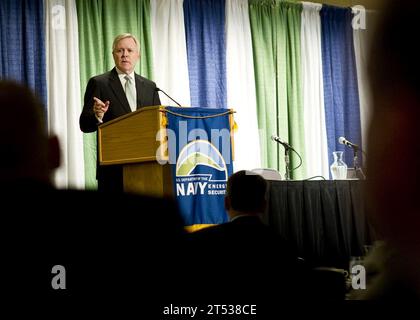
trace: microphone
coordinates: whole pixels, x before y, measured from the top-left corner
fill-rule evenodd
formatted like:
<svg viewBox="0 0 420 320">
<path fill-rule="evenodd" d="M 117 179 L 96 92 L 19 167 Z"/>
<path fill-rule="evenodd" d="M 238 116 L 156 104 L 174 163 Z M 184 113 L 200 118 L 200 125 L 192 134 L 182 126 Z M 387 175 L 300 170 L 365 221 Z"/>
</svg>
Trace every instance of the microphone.
<svg viewBox="0 0 420 320">
<path fill-rule="evenodd" d="M 280 137 L 277 136 L 273 134 L 271 137 L 272 140 L 276 142 L 281 144 L 284 148 L 285 155 L 284 157 L 286 170 L 285 177 L 286 180 L 290 180 L 291 176 L 291 171 L 295 170 L 301 166 L 302 164 L 302 159 L 299 153 L 292 147 L 286 142 L 281 140 Z M 290 168 L 290 160 L 289 156 L 290 150 L 291 150 L 296 153 L 296 154 L 299 158 L 300 162 L 299 165 L 294 168 Z"/>
<path fill-rule="evenodd" d="M 179 107 L 182 107 L 178 102 L 171 97 L 164 91 L 157 87 L 156 88 L 155 90 L 159 92 L 159 91 L 161 92 L 165 95 L 172 101 L 176 103 Z"/>
<path fill-rule="evenodd" d="M 341 136 L 338 140 L 340 144 L 342 144 L 350 147 L 356 149 L 354 150 L 358 150 L 359 148 L 359 146 L 347 140 L 345 139 L 347 138 L 342 137 Z"/>
<path fill-rule="evenodd" d="M 272 134 L 271 139 L 274 141 L 279 143 L 285 147 L 285 148 L 294 149 L 286 142 L 281 140 L 280 137 L 276 136 L 277 135 L 273 135 Z"/>
</svg>

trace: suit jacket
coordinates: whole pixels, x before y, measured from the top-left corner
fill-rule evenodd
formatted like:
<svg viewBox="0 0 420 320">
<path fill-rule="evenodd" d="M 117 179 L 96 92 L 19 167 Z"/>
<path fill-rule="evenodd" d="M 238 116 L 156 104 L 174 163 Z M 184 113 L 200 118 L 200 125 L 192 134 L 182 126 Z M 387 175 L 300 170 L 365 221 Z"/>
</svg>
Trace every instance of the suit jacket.
<svg viewBox="0 0 420 320">
<path fill-rule="evenodd" d="M 305 274 L 299 267 L 299 262 L 293 247 L 269 227 L 263 224 L 258 216 L 241 216 L 230 222 L 200 230 L 189 235 L 189 242 L 194 260 L 191 265 L 195 267 L 192 272 L 197 278 L 201 278 L 206 281 L 206 285 L 200 294 L 205 296 L 207 292 L 213 292 L 217 290 L 219 294 L 223 294 L 227 297 L 236 297 L 240 299 L 265 297 L 269 298 L 274 290 L 273 297 L 294 298 L 300 295 L 301 287 L 300 283 Z"/>
<path fill-rule="evenodd" d="M 131 112 L 130 107 L 116 70 L 114 67 L 112 70 L 103 74 L 91 78 L 88 83 L 86 89 L 83 109 L 79 121 L 81 130 L 86 133 L 96 131 L 99 124 L 95 116 L 93 109 L 94 102 L 93 97 L 97 98 L 104 102 L 110 101 L 109 108 L 102 119 L 104 123 Z M 146 106 L 160 105 L 161 103 L 157 92 L 155 83 L 145 78 L 135 74 L 135 79 L 137 95 L 137 109 Z M 119 191 L 123 191 L 122 180 L 122 166 L 114 166 L 100 167 L 97 161 L 97 172 L 96 176 L 98 180 L 100 191 L 103 187 L 108 190 Z"/>
<path fill-rule="evenodd" d="M 110 100 L 109 110 L 104 115 L 103 122 L 107 122 L 123 115 L 132 112 L 115 68 L 110 71 L 105 73 L 91 78 L 87 85 L 84 100 L 83 110 L 80 117 L 80 127 L 83 132 L 93 132 L 97 130 L 98 122 L 93 111 L 93 106 L 94 102 L 93 97 L 96 97 L 104 102 Z M 148 106 L 159 105 L 161 104 L 156 88 L 155 83 L 139 75 L 135 74 L 135 78 L 137 95 L 137 108 Z"/>
<path fill-rule="evenodd" d="M 265 254 L 269 251 L 278 256 L 282 256 L 288 259 L 295 257 L 293 248 L 279 235 L 273 230 L 262 222 L 258 216 L 241 216 L 230 222 L 207 228 L 201 230 L 193 233 L 190 235 L 192 243 L 196 243 L 202 246 L 208 246 L 214 248 L 213 254 L 221 254 L 234 251 L 244 253 L 249 257 L 253 255 Z"/>
</svg>

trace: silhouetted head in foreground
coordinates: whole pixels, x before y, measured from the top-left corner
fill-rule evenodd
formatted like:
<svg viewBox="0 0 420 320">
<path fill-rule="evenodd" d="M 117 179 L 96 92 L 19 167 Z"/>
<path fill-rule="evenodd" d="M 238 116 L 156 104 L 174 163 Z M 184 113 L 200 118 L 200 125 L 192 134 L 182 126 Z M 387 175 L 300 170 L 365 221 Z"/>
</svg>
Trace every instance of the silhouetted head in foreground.
<svg viewBox="0 0 420 320">
<path fill-rule="evenodd" d="M 248 215 L 258 215 L 264 212 L 266 205 L 267 181 L 259 175 L 250 171 L 243 171 L 245 170 L 234 173 L 229 179 L 227 185 L 227 193 L 225 199 L 225 207 L 229 215 L 230 219 L 234 218 L 235 216 L 247 214 Z"/>
<path fill-rule="evenodd" d="M 3 183 L 24 180 L 32 180 L 49 184 L 51 171 L 59 166 L 59 152 L 58 141 L 56 137 L 48 137 L 44 124 L 43 108 L 40 102 L 30 89 L 23 85 L 8 81 L 0 81 L 0 112 L 2 116 L 2 123 L 0 126 L 0 181 Z"/>
<path fill-rule="evenodd" d="M 378 27 L 373 43 L 370 62 L 370 79 L 373 92 L 374 105 L 369 135 L 368 174 L 370 205 L 370 210 L 381 235 L 398 250 L 402 257 L 401 262 L 406 267 L 405 271 L 420 292 L 420 203 L 419 199 L 420 163 L 419 123 L 420 115 L 420 83 L 419 79 L 420 69 L 419 50 L 415 48 L 413 34 L 418 28 L 418 21 L 420 17 L 420 1 L 408 0 L 403 2 L 389 1 Z"/>
</svg>

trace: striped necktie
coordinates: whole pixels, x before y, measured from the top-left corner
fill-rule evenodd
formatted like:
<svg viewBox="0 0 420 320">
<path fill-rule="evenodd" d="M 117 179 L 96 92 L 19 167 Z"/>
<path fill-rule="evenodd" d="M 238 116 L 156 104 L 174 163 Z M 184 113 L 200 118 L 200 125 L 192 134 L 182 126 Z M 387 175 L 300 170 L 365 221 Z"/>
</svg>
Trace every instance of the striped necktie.
<svg viewBox="0 0 420 320">
<path fill-rule="evenodd" d="M 137 106 L 136 99 L 137 101 L 134 84 L 132 79 L 130 76 L 126 75 L 124 78 L 126 81 L 125 86 L 125 90 L 126 96 L 130 106 L 131 110 L 134 111 L 136 110 Z"/>
</svg>

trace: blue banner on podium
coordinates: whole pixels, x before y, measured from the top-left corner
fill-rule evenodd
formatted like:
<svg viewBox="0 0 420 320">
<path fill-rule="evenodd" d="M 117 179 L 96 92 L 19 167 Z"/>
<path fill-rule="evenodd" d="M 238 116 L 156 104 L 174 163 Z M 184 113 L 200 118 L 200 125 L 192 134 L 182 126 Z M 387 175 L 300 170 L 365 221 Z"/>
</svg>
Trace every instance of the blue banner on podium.
<svg viewBox="0 0 420 320">
<path fill-rule="evenodd" d="M 174 185 L 174 193 L 177 198 L 186 226 L 192 226 L 225 223 L 228 219 L 224 207 L 224 199 L 228 178 L 232 173 L 231 121 L 232 110 L 222 109 L 194 108 L 165 107 L 168 122 L 167 129 L 169 152 L 169 160 L 172 170 Z"/>
</svg>

